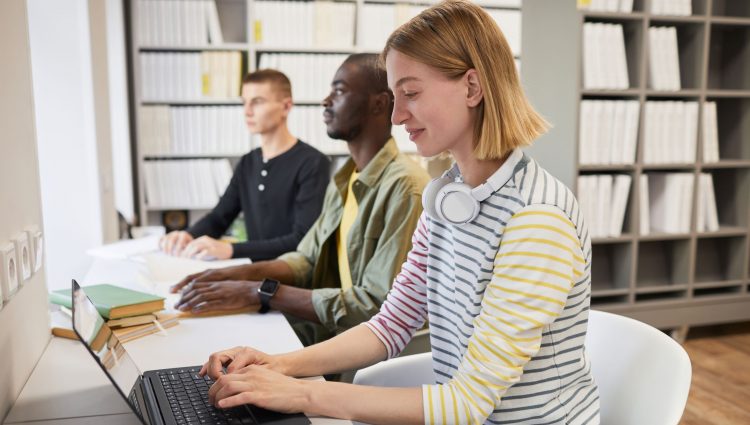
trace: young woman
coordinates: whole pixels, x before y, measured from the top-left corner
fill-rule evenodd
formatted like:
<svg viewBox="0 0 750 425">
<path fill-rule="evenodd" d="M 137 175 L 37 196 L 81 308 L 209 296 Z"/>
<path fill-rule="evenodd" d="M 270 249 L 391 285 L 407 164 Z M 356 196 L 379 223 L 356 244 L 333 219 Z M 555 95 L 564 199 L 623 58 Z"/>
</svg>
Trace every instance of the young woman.
<svg viewBox="0 0 750 425">
<path fill-rule="evenodd" d="M 392 123 L 405 126 L 421 155 L 431 156 L 448 150 L 457 163 L 445 176 L 430 183 L 423 196 L 425 211 L 412 238 L 413 247 L 379 313 L 369 321 L 326 342 L 292 353 L 272 355 L 241 347 L 213 354 L 202 370 L 217 380 L 209 392 L 210 399 L 221 408 L 247 403 L 285 412 L 303 412 L 372 423 L 408 424 L 541 423 L 599 423 L 598 393 L 584 349 L 589 306 L 591 251 L 587 228 L 572 192 L 519 150 L 544 132 L 547 123 L 529 106 L 520 85 L 511 50 L 493 19 L 478 6 L 463 0 L 449 0 L 432 7 L 395 31 L 382 51 L 395 101 Z M 398 354 L 425 320 L 429 318 L 435 383 L 417 388 L 381 388 L 299 380 L 291 377 L 319 375 L 364 367 Z M 229 374 L 220 373 L 224 364 Z"/>
</svg>

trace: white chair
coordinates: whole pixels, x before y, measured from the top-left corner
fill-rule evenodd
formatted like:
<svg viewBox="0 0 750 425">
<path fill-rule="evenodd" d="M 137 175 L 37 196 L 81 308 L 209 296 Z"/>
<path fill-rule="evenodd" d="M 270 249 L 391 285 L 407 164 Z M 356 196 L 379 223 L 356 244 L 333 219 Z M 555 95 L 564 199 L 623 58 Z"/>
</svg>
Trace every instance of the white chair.
<svg viewBox="0 0 750 425">
<path fill-rule="evenodd" d="M 685 350 L 675 341 L 660 331 L 646 324 L 630 318 L 600 311 L 590 311 L 587 336 L 585 344 L 587 354 L 591 362 L 592 372 L 599 387 L 601 423 L 609 425 L 633 425 L 650 424 L 667 425 L 678 424 L 685 408 L 691 381 L 691 362 Z"/>
<path fill-rule="evenodd" d="M 358 371 L 355 376 L 353 382 L 354 384 L 376 386 L 401 387 L 412 387 L 419 386 L 423 384 L 431 384 L 435 383 L 434 372 L 433 374 L 431 352 L 417 354 L 399 357 L 382 362 Z"/>
<path fill-rule="evenodd" d="M 691 379 L 691 364 L 686 352 L 679 344 L 660 331 L 646 324 L 623 316 L 597 311 L 590 311 L 587 337 L 585 343 L 586 351 L 592 366 L 592 372 L 599 387 L 601 415 L 601 423 L 608 425 L 669 425 L 678 424 L 686 405 Z M 353 383 L 363 385 L 405 387 L 434 383 L 431 353 L 425 353 L 388 360 L 361 370 L 355 376 Z"/>
</svg>

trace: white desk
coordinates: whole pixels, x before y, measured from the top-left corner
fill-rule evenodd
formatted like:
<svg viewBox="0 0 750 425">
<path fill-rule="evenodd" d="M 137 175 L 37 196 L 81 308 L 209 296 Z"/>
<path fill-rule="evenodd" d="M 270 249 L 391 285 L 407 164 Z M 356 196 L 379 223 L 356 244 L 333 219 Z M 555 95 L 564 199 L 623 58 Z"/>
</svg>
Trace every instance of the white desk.
<svg viewBox="0 0 750 425">
<path fill-rule="evenodd" d="M 6 419 L 5 424 L 21 423 L 39 425 L 99 424 L 134 425 L 140 423 L 82 345 L 76 341 L 53 337 Z M 249 345 L 269 353 L 280 353 L 302 348 L 301 344 L 281 313 L 271 312 L 265 315 L 247 314 L 201 318 L 182 319 L 178 326 L 168 329 L 168 336 L 152 335 L 124 344 L 140 371 L 202 364 L 212 352 L 240 345 Z M 137 277 L 145 266 L 128 260 L 107 260 L 97 259 L 81 285 L 106 282 L 144 290 Z M 317 417 L 310 420 L 316 425 L 340 425 L 352 422 Z"/>
</svg>

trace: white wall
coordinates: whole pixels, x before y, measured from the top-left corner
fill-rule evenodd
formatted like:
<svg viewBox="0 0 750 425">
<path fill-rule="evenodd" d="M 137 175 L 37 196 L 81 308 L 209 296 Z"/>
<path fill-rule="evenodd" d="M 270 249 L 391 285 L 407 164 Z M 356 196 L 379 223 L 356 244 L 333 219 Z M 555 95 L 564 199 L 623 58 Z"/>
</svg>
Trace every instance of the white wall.
<svg viewBox="0 0 750 425">
<path fill-rule="evenodd" d="M 128 103 L 126 50 L 124 26 L 123 4 L 122 0 L 106 0 L 106 16 L 109 81 L 112 158 L 114 181 L 115 206 L 131 224 L 135 216 L 132 177 Z"/>
<path fill-rule="evenodd" d="M 36 119 L 44 226 L 46 230 L 46 248 L 48 285 L 51 289 L 68 287 L 72 278 L 82 278 L 90 263 L 85 253 L 88 248 L 100 245 L 104 240 L 101 174 L 98 164 L 89 19 L 88 0 L 28 0 L 29 33 Z"/>
<path fill-rule="evenodd" d="M 33 101 L 26 4 L 26 0 L 0 0 L 0 87 L 0 183 L 0 243 L 4 243 L 27 226 L 32 225 L 42 226 L 41 201 L 34 123 L 34 105 Z M 50 338 L 44 268 L 35 273 L 0 310 L 0 423 L 4 419 L 11 405 L 17 397 Z"/>
</svg>

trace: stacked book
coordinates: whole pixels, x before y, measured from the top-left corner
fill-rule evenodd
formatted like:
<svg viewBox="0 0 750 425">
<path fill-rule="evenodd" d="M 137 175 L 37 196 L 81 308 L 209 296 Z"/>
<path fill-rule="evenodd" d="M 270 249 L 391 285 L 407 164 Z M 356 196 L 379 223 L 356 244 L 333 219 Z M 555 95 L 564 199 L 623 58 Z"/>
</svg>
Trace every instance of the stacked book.
<svg viewBox="0 0 750 425">
<path fill-rule="evenodd" d="M 242 106 L 182 106 L 151 105 L 139 107 L 141 153 L 147 156 L 190 155 L 213 155 L 236 156 L 245 154 L 252 148 L 251 139 L 246 127 L 244 114 Z"/>
<path fill-rule="evenodd" d="M 223 39 L 217 6 L 215 0 L 184 0 L 180 1 L 168 0 L 138 0 L 137 7 L 139 11 L 135 29 L 138 41 L 141 46 L 199 46 L 211 44 L 215 45 L 223 43 Z"/>
<path fill-rule="evenodd" d="M 143 165 L 145 177 L 146 198 L 148 207 L 155 209 L 212 209 L 224 193 L 231 179 L 233 172 L 228 159 L 215 160 L 199 159 L 197 160 L 169 160 L 147 161 Z"/>
<path fill-rule="evenodd" d="M 633 11 L 633 0 L 591 0 L 587 1 L 578 1 L 579 9 L 592 11 L 593 12 L 618 12 L 629 13 Z"/>
<path fill-rule="evenodd" d="M 649 27 L 649 84 L 651 88 L 659 90 L 672 91 L 677 91 L 681 89 L 679 57 L 677 32 L 675 27 Z"/>
<path fill-rule="evenodd" d="M 579 120 L 579 161 L 581 165 L 590 165 L 633 164 L 635 160 L 639 121 L 639 102 L 635 100 L 630 101 L 600 100 L 581 100 Z"/>
<path fill-rule="evenodd" d="M 650 0 L 651 8 L 651 13 L 655 15 L 663 15 L 686 16 L 692 15 L 692 0 Z"/>
<path fill-rule="evenodd" d="M 259 60 L 259 69 L 270 68 L 279 70 L 286 74 L 290 79 L 295 102 L 302 103 L 314 103 L 319 104 L 330 92 L 333 79 L 336 72 L 348 55 L 344 54 L 307 54 L 273 53 L 262 53 Z"/>
<path fill-rule="evenodd" d="M 240 97 L 240 86 L 242 75 L 242 60 L 241 53 L 237 51 L 208 51 L 204 52 L 141 52 L 140 56 L 142 97 L 144 101 L 191 101 L 216 98 L 223 99 Z"/>
<path fill-rule="evenodd" d="M 701 173 L 699 176 L 699 187 L 696 223 L 696 230 L 699 232 L 714 232 L 719 230 L 719 226 L 718 212 L 712 176 L 708 173 Z"/>
<path fill-rule="evenodd" d="M 667 101 L 648 101 L 645 105 L 644 116 L 645 120 L 643 162 L 647 164 L 682 164 L 695 162 L 698 131 L 698 117 L 699 107 L 697 102 Z"/>
<path fill-rule="evenodd" d="M 107 284 L 102 284 L 85 287 L 84 289 L 99 313 L 106 321 L 107 327 L 121 342 L 125 342 L 164 330 L 178 324 L 178 314 L 164 313 L 164 298 L 150 294 Z M 70 312 L 72 302 L 70 289 L 53 291 L 49 294 L 49 301 L 59 308 L 51 314 L 51 329 L 53 335 L 71 339 L 77 339 L 73 330 Z M 92 348 L 97 352 L 109 338 L 109 332 L 100 332 L 92 343 Z"/>
<path fill-rule="evenodd" d="M 602 175 L 586 175 L 578 177 L 578 189 L 577 196 L 579 204 L 589 228 L 589 233 L 592 238 L 618 237 L 622 235 L 623 228 L 631 184 L 632 176 L 621 174 L 615 175 L 606 174 Z"/>
<path fill-rule="evenodd" d="M 620 90 L 629 88 L 629 77 L 623 28 L 621 24 L 615 24 L 586 22 L 583 29 L 583 83 L 585 89 L 611 89 Z"/>
<path fill-rule="evenodd" d="M 693 203 L 694 177 L 692 173 L 649 173 L 640 175 L 639 189 L 640 213 L 640 232 L 644 235 L 652 233 L 688 233 L 690 229 L 691 214 Z"/>
<path fill-rule="evenodd" d="M 282 47 L 332 47 L 351 48 L 354 44 L 354 28 L 356 3 L 352 2 L 315 1 L 270 1 L 262 0 L 253 2 L 254 10 L 253 31 L 255 42 L 261 46 Z"/>
<path fill-rule="evenodd" d="M 715 101 L 708 101 L 704 103 L 703 110 L 703 163 L 712 163 L 720 161 L 719 152 L 719 140 L 717 118 L 717 105 Z"/>
</svg>

